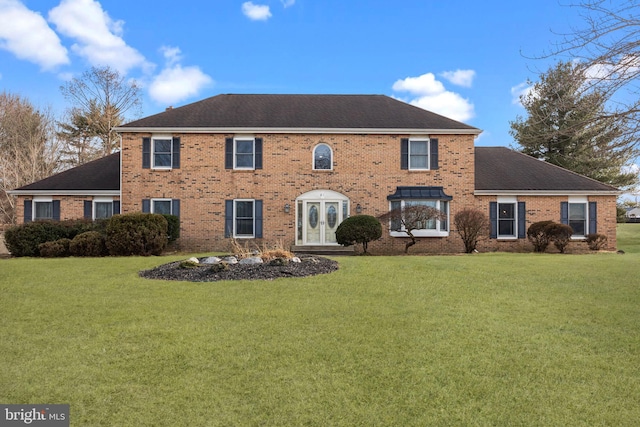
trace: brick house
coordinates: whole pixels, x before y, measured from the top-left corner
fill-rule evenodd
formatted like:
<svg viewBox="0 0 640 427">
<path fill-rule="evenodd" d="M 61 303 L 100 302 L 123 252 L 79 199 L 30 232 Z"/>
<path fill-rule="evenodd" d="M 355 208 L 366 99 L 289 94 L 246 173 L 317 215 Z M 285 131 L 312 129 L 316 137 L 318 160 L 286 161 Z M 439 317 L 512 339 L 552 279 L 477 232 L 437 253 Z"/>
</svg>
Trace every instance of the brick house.
<svg viewBox="0 0 640 427">
<path fill-rule="evenodd" d="M 616 247 L 615 225 L 617 189 L 503 147 L 474 147 L 474 140 L 481 130 L 382 95 L 219 95 L 135 121 L 117 128 L 121 135 L 120 193 L 117 199 L 123 213 L 140 211 L 177 214 L 181 224 L 181 247 L 185 250 L 228 251 L 231 237 L 258 244 L 279 242 L 296 250 L 336 249 L 335 230 L 344 218 L 360 213 L 377 216 L 394 207 L 419 203 L 439 208 L 446 216 L 426 224 L 426 228 L 416 233 L 421 239 L 411 252 L 460 253 L 464 247 L 452 224 L 454 215 L 465 207 L 479 209 L 491 219 L 491 236 L 481 243 L 480 250 L 530 250 L 525 231 L 532 222 L 550 220 L 567 223 L 574 228 L 573 248 L 582 248 L 585 235 L 593 231 L 608 235 L 608 250 Z M 404 249 L 405 232 L 384 230 L 382 239 L 369 245 L 375 253 L 399 253 Z M 28 186 L 15 191 L 28 207 Z M 83 201 L 83 214 L 87 217 L 89 202 Z"/>
</svg>

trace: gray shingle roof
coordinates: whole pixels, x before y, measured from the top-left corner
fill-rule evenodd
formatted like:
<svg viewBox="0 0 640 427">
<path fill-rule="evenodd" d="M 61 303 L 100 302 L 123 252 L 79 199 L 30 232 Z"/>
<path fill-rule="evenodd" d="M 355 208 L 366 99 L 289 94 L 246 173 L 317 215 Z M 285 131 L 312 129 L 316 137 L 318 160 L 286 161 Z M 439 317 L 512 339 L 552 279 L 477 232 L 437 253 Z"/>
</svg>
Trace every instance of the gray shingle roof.
<svg viewBox="0 0 640 427">
<path fill-rule="evenodd" d="M 61 172 L 44 179 L 13 190 L 14 192 L 45 191 L 85 191 L 89 194 L 93 191 L 120 191 L 120 153 L 115 153 L 110 155 Z"/>
<path fill-rule="evenodd" d="M 610 192 L 618 192 L 617 188 L 586 177 L 505 147 L 475 147 L 475 191 L 561 191 Z"/>
<path fill-rule="evenodd" d="M 120 127 L 121 131 L 158 128 L 276 128 L 285 129 L 296 128 L 319 129 L 405 129 L 458 130 L 475 133 L 480 133 L 479 129 L 422 109 L 383 95 L 313 95 L 225 94 L 212 97 L 190 104 L 131 122 Z"/>
</svg>

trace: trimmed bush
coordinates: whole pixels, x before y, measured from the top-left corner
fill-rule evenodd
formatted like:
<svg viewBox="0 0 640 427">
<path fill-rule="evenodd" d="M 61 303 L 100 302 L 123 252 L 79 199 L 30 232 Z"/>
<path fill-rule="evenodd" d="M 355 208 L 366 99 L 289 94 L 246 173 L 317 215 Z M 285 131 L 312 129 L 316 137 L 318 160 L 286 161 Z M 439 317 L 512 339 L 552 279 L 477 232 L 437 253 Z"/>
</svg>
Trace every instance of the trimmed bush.
<svg viewBox="0 0 640 427">
<path fill-rule="evenodd" d="M 70 243 L 69 248 L 71 255 L 79 257 L 100 257 L 104 256 L 108 253 L 106 248 L 104 235 L 97 231 L 89 231 L 77 235 Z"/>
<path fill-rule="evenodd" d="M 69 247 L 71 240 L 66 238 L 62 238 L 55 241 L 47 242 L 43 243 L 38 246 L 40 256 L 49 258 L 62 257 L 67 257 L 71 255 Z"/>
<path fill-rule="evenodd" d="M 340 224 L 336 230 L 336 235 L 337 243 L 345 246 L 352 245 L 360 242 L 363 246 L 363 252 L 367 253 L 368 242 L 379 239 L 382 235 L 382 227 L 377 218 L 367 215 L 356 215 L 346 219 Z"/>
<path fill-rule="evenodd" d="M 110 254 L 118 256 L 140 255 L 144 256 L 155 255 L 160 255 L 166 247 L 168 241 L 167 236 L 168 223 L 164 216 L 159 214 L 141 213 L 129 213 L 131 214 L 115 215 L 110 219 L 106 229 L 107 235 L 106 240 L 106 244 Z"/>
<path fill-rule="evenodd" d="M 171 243 L 177 240 L 180 236 L 180 224 L 179 217 L 174 215 L 162 214 L 167 221 L 168 225 L 167 238 L 168 236 L 168 243 Z"/>
<path fill-rule="evenodd" d="M 104 227 L 104 222 L 93 222 L 86 220 L 69 220 L 67 221 L 39 221 L 26 223 L 9 228 L 5 233 L 5 239 L 7 247 L 11 254 L 17 257 L 32 256 L 40 256 L 39 245 L 43 243 L 56 241 L 63 238 L 72 239 L 77 235 L 84 232 L 98 230 Z"/>
<path fill-rule="evenodd" d="M 555 222 L 548 220 L 550 221 L 542 221 L 531 224 L 527 231 L 527 237 L 529 241 L 533 244 L 535 252 L 544 252 L 550 243 L 550 239 L 548 234 L 545 229 L 549 225 Z"/>
<path fill-rule="evenodd" d="M 570 241 L 573 231 L 571 227 L 566 224 L 552 223 L 546 226 L 544 230 L 547 235 L 554 245 L 561 253 L 565 253 L 566 248 Z"/>
<path fill-rule="evenodd" d="M 590 250 L 599 250 L 603 248 L 606 244 L 608 239 L 606 235 L 596 233 L 586 234 L 586 242 Z"/>
</svg>

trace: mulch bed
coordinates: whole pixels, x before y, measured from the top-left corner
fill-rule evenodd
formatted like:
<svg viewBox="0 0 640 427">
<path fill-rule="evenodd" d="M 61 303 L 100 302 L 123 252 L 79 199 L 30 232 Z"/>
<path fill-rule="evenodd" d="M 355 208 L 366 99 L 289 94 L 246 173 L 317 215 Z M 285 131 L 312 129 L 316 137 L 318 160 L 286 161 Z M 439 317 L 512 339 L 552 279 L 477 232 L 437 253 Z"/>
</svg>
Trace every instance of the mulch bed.
<svg viewBox="0 0 640 427">
<path fill-rule="evenodd" d="M 165 264 L 149 270 L 145 270 L 138 273 L 142 277 L 152 279 L 204 282 L 231 280 L 269 280 L 288 277 L 304 277 L 330 273 L 338 269 L 338 262 L 323 257 L 315 256 L 301 256 L 299 263 L 289 262 L 284 265 L 275 265 L 267 263 L 259 264 L 229 264 L 227 270 L 221 271 L 215 271 L 210 264 L 204 264 L 189 268 L 180 268 L 181 261 Z"/>
</svg>

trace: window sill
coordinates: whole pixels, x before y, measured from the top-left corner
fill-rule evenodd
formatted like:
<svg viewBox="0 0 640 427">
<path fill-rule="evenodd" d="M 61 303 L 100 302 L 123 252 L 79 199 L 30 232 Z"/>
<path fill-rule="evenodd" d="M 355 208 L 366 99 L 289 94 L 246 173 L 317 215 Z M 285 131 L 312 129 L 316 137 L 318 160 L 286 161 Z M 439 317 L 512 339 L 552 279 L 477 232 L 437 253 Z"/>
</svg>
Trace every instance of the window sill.
<svg viewBox="0 0 640 427">
<path fill-rule="evenodd" d="M 154 171 L 170 171 L 174 168 L 166 167 L 159 168 L 157 167 L 152 167 L 151 170 Z"/>
<path fill-rule="evenodd" d="M 412 234 L 416 237 L 449 237 L 449 232 L 443 231 L 414 231 Z M 390 234 L 391 237 L 409 237 L 407 233 L 401 232 L 391 231 Z"/>
</svg>

